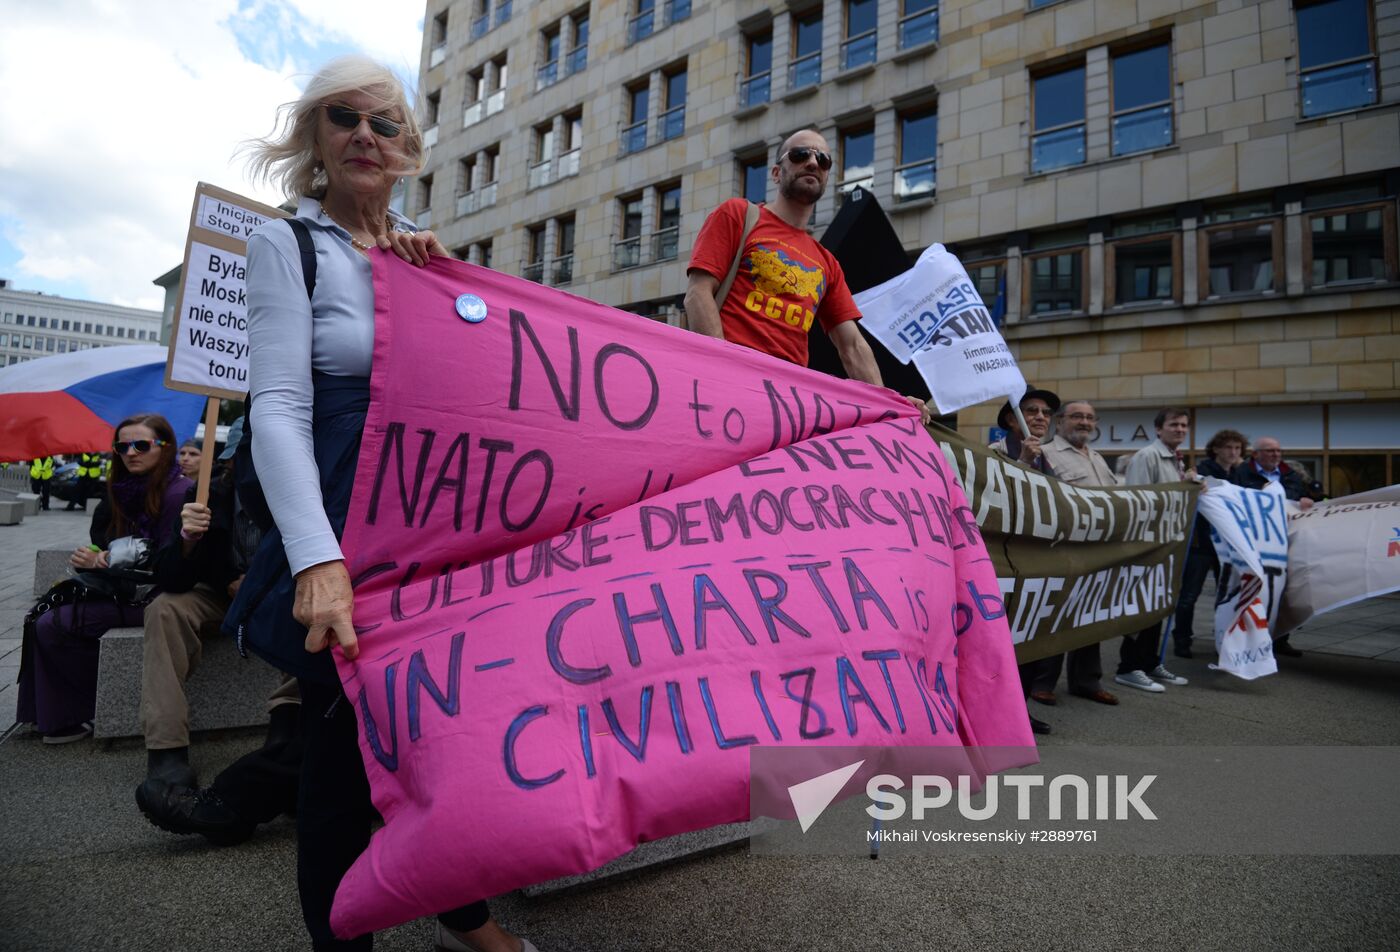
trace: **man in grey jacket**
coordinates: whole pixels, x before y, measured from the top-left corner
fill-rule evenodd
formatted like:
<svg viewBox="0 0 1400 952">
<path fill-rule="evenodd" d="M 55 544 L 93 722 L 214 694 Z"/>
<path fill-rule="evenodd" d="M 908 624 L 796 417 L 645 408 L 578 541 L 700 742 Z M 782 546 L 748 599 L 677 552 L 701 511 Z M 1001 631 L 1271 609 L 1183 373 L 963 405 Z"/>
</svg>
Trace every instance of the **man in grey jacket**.
<svg viewBox="0 0 1400 952">
<path fill-rule="evenodd" d="M 1179 449 L 1189 433 L 1189 413 L 1181 408 L 1169 407 L 1160 411 L 1154 420 L 1157 438 L 1150 444 L 1136 452 L 1131 459 L 1124 480 L 1126 485 L 1148 485 L 1183 481 L 1186 477 Z M 1168 671 L 1160 661 L 1162 622 L 1158 623 L 1133 635 L 1124 636 L 1115 683 L 1158 694 L 1165 690 L 1164 685 L 1185 686 L 1189 681 Z"/>
</svg>

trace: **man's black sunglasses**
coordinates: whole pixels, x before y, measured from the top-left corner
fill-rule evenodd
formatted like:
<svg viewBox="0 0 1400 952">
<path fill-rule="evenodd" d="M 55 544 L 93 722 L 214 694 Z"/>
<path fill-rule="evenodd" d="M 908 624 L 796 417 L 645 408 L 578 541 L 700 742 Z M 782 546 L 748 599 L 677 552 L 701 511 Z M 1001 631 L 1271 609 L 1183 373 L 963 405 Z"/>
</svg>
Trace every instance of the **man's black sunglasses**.
<svg viewBox="0 0 1400 952">
<path fill-rule="evenodd" d="M 154 447 L 159 447 L 166 444 L 165 440 L 158 439 L 150 440 L 118 441 L 113 443 L 113 450 L 119 456 L 123 456 L 133 449 L 138 453 L 143 454 L 150 451 Z"/>
<path fill-rule="evenodd" d="M 806 163 L 810 158 L 814 157 L 820 169 L 827 172 L 832 168 L 833 160 L 831 153 L 807 147 L 796 147 L 788 150 L 779 159 L 787 158 L 793 165 L 800 166 Z"/>
<path fill-rule="evenodd" d="M 343 128 L 356 129 L 361 121 L 367 121 L 373 133 L 383 138 L 395 138 L 402 132 L 402 125 L 384 117 L 360 112 L 340 104 L 324 103 L 329 118 L 332 123 Z"/>
</svg>

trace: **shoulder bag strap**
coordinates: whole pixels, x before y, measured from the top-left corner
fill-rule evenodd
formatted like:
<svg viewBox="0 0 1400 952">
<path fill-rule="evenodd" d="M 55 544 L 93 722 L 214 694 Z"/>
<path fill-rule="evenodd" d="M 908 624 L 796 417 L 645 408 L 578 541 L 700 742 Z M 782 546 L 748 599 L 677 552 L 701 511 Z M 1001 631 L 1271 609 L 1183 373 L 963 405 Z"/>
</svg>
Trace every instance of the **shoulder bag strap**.
<svg viewBox="0 0 1400 952">
<path fill-rule="evenodd" d="M 316 282 L 316 272 L 317 268 L 315 248 L 309 230 L 304 222 L 296 218 L 285 219 L 294 233 L 300 254 L 304 283 L 308 299 L 312 299 Z"/>
<path fill-rule="evenodd" d="M 746 208 L 743 230 L 732 263 L 724 280 L 717 289 L 715 298 L 717 309 L 722 309 L 736 278 L 739 267 L 742 260 L 747 239 L 756 225 L 760 214 L 760 205 L 748 201 Z"/>
</svg>

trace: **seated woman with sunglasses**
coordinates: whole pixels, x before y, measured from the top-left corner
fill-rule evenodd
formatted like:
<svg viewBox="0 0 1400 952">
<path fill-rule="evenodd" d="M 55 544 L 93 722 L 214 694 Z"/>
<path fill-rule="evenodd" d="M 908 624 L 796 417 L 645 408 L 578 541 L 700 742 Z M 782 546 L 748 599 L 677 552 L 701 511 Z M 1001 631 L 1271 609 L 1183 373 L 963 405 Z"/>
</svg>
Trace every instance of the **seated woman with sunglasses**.
<svg viewBox="0 0 1400 952">
<path fill-rule="evenodd" d="M 299 100 L 284 107 L 280 129 L 251 147 L 253 173 L 273 182 L 298 203 L 295 217 L 314 246 L 316 274 L 306 276 L 296 231 L 284 221 L 269 221 L 249 236 L 246 277 L 252 402 L 249 412 L 252 456 L 274 525 L 265 536 L 230 609 L 225 629 L 244 632 L 252 649 L 300 680 L 304 750 L 298 811 L 298 882 L 304 918 L 316 949 L 369 949 L 373 936 L 338 942 L 328 925 L 332 901 L 341 877 L 366 846 L 375 814 L 357 741 L 357 720 L 326 649 L 336 643 L 349 659 L 360 652 L 351 618 L 352 589 L 338 541 L 344 527 L 369 396 L 375 313 L 370 250 L 378 246 L 420 266 L 446 251 L 431 232 L 420 232 L 388 206 L 398 178 L 420 172 L 425 158 L 422 136 L 401 84 L 388 70 L 363 57 L 335 59 L 313 76 Z M 495 924 L 484 901 L 439 915 L 438 948 L 507 952 L 534 949 Z"/>
<path fill-rule="evenodd" d="M 95 707 L 100 637 L 114 627 L 141 626 L 146 599 L 138 602 L 91 594 L 38 615 L 22 659 L 16 720 L 35 724 L 48 745 L 77 741 L 90 734 Z M 108 547 L 114 540 L 130 536 L 151 540 L 154 549 L 172 542 L 178 530 L 180 509 L 191 482 L 180 473 L 176 460 L 176 440 L 170 423 L 161 415 L 142 413 L 121 421 L 114 434 L 112 469 L 107 482 L 107 495 L 96 507 L 90 529 L 91 546 L 79 547 L 70 558 L 70 564 L 79 571 L 108 567 Z"/>
</svg>

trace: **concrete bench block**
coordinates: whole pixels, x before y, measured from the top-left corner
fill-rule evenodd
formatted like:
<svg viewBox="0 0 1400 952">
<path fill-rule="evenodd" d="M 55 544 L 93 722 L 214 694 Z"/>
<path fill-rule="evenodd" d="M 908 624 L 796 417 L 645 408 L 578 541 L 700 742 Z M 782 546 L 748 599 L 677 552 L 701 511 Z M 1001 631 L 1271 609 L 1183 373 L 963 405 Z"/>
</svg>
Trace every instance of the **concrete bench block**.
<svg viewBox="0 0 1400 952">
<path fill-rule="evenodd" d="M 24 504 L 18 501 L 6 501 L 0 500 L 0 525 L 19 525 L 26 514 Z"/>
<path fill-rule="evenodd" d="M 202 658 L 184 688 L 190 705 L 190 730 L 197 731 L 261 725 L 267 723 L 266 701 L 282 680 L 282 674 L 256 657 L 241 658 L 232 639 L 219 633 L 204 638 Z M 94 735 L 100 738 L 141 736 L 140 697 L 143 657 L 143 629 L 121 628 L 108 631 L 101 639 Z"/>
<path fill-rule="evenodd" d="M 36 494 L 25 492 L 17 494 L 15 498 L 26 506 L 25 515 L 37 515 L 40 511 L 40 496 Z"/>
<path fill-rule="evenodd" d="M 72 554 L 73 549 L 41 549 L 36 551 L 35 558 L 34 596 L 42 596 L 56 583 L 69 577 L 69 560 Z"/>
<path fill-rule="evenodd" d="M 649 868 L 698 857 L 747 842 L 749 835 L 749 822 L 740 822 L 697 831 L 642 844 L 626 854 L 592 872 L 560 878 L 525 888 L 521 891 L 527 896 L 536 897 L 640 872 Z"/>
</svg>

